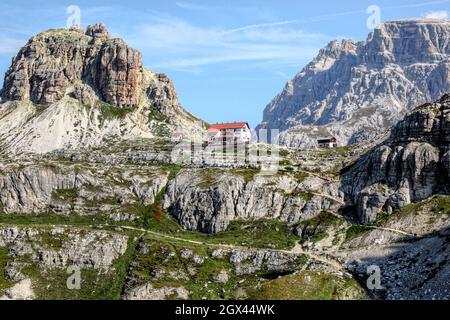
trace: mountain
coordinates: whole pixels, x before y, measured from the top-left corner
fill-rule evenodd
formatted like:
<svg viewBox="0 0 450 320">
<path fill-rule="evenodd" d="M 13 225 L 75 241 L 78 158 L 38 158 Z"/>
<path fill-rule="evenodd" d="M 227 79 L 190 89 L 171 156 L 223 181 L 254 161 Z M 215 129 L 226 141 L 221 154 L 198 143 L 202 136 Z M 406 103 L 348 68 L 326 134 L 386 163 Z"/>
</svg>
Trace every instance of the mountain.
<svg viewBox="0 0 450 320">
<path fill-rule="evenodd" d="M 450 95 L 446 94 L 434 103 L 428 103 L 417 107 L 391 130 L 390 136 L 367 152 L 361 154 L 352 162 L 351 154 L 325 154 L 320 151 L 306 153 L 301 150 L 290 154 L 288 161 L 293 167 L 287 173 L 283 170 L 272 176 L 259 175 L 257 170 L 201 169 L 184 169 L 168 184 L 164 206 L 185 228 L 210 233 L 224 231 L 233 220 L 269 217 L 291 222 L 304 221 L 318 216 L 323 212 L 336 212 L 346 207 L 353 209 L 355 221 L 365 224 L 374 222 L 381 213 L 389 214 L 412 203 L 425 200 L 437 194 L 450 194 Z M 310 173 L 318 168 L 301 167 L 310 161 L 315 165 L 320 162 L 330 162 L 332 169 L 319 169 L 321 177 Z M 340 173 L 339 177 L 333 177 L 333 173 Z M 295 167 L 304 173 L 296 173 Z"/>
<path fill-rule="evenodd" d="M 58 149 L 83 149 L 116 143 L 120 141 L 146 138 L 167 137 L 174 131 L 187 132 L 201 130 L 202 122 L 181 107 L 172 82 L 166 75 L 152 72 L 143 67 L 140 52 L 130 47 L 121 39 L 112 39 L 106 27 L 102 23 L 88 26 L 86 32 L 77 27 L 67 29 L 49 30 L 32 37 L 16 56 L 6 74 L 1 94 L 0 115 L 0 137 L 2 141 L 2 148 L 9 153 L 29 152 L 44 153 Z"/>
<path fill-rule="evenodd" d="M 450 299 L 450 93 L 432 102 L 416 106 L 386 134 L 364 142 L 332 149 L 281 148 L 275 153 L 272 145 L 250 144 L 245 150 L 215 147 L 192 151 L 167 140 L 173 131 L 201 130 L 203 123 L 180 107 L 172 82 L 164 75 L 144 70 L 139 53 L 118 39 L 111 39 L 104 25 L 92 25 L 83 33 L 78 27 L 71 30 L 50 30 L 32 38 L 15 58 L 5 78 L 0 109 L 0 135 L 3 149 L 0 155 L 0 299 L 105 299 L 192 299 L 196 300 L 251 299 Z M 368 285 L 374 265 L 380 268 L 380 286 L 372 291 Z M 269 150 L 271 161 L 279 164 L 276 171 L 266 171 Z M 79 290 L 72 290 L 77 280 L 81 280 Z"/>
<path fill-rule="evenodd" d="M 340 144 L 349 144 L 373 137 L 394 125 L 412 108 L 427 101 L 434 101 L 450 89 L 450 21 L 430 19 L 410 19 L 381 23 L 368 37 L 366 41 L 355 42 L 351 40 L 333 41 L 320 51 L 317 57 L 292 79 L 286 85 L 282 93 L 278 94 L 264 110 L 263 122 L 257 128 L 276 129 L 282 131 L 280 138 L 284 144 L 294 146 L 310 146 L 315 145 L 317 137 L 332 135 L 336 136 Z"/>
<path fill-rule="evenodd" d="M 389 214 L 407 205 L 427 199 L 436 194 L 450 194 L 450 95 L 446 94 L 434 103 L 427 103 L 416 108 L 393 128 L 388 139 L 361 157 L 353 165 L 346 168 L 341 177 L 341 190 L 345 194 L 347 205 L 354 205 L 357 217 L 361 223 L 373 223 L 382 212 Z"/>
<path fill-rule="evenodd" d="M 163 156 L 169 146 L 155 152 L 163 153 L 161 157 L 149 156 L 146 150 L 127 150 L 124 155 L 104 151 L 54 156 L 32 155 L 0 161 L 0 270 L 0 299 L 329 299 L 449 299 L 450 249 L 448 242 L 450 234 L 450 140 L 450 95 L 446 94 L 435 102 L 418 106 L 393 128 L 385 140 L 332 149 L 282 149 L 279 171 L 270 175 L 241 164 L 229 167 L 204 165 L 173 165 Z M 82 270 L 82 290 L 71 290 L 66 286 L 67 268 L 76 266 Z M 369 266 L 381 267 L 381 289 L 367 290 Z"/>
</svg>

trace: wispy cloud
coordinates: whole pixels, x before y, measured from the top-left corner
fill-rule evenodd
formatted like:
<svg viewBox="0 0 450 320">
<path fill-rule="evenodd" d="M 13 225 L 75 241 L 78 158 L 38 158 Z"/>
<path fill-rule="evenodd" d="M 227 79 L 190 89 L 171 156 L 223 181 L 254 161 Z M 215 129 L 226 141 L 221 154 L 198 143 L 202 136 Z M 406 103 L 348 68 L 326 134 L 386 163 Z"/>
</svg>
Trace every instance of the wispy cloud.
<svg viewBox="0 0 450 320">
<path fill-rule="evenodd" d="M 12 38 L 7 36 L 1 35 L 0 36 L 0 54 L 7 54 L 12 55 L 16 53 L 23 44 L 24 46 L 24 41 L 21 39 Z"/>
<path fill-rule="evenodd" d="M 210 11 L 214 13 L 214 14 L 227 12 L 227 13 L 235 15 L 250 15 L 255 18 L 256 17 L 264 19 L 269 19 L 274 17 L 271 11 L 266 9 L 262 6 L 245 6 L 241 4 L 236 6 L 231 5 L 226 2 L 219 3 L 211 1 L 206 4 L 204 3 L 201 4 L 197 2 L 196 3 L 188 1 L 177 1 L 176 6 L 183 9 L 193 11 L 200 11 L 198 12 Z"/>
<path fill-rule="evenodd" d="M 335 37 L 317 33 L 309 33 L 297 28 L 278 25 L 271 25 L 264 27 L 243 29 L 239 31 L 224 28 L 196 26 L 179 18 L 164 16 L 155 16 L 150 23 L 139 27 L 139 31 L 130 39 L 132 44 L 147 52 L 156 51 L 162 56 L 166 58 L 163 62 L 157 63 L 152 67 L 179 68 L 194 67 L 233 61 L 259 62 L 264 61 L 278 63 L 293 63 L 297 64 L 299 60 L 309 59 L 328 41 Z"/>
<path fill-rule="evenodd" d="M 219 53 L 209 56 L 195 58 L 183 59 L 155 65 L 155 67 L 177 68 L 182 68 L 214 64 L 227 62 L 248 61 L 264 61 L 273 62 L 281 64 L 285 63 L 292 64 L 297 64 L 299 60 L 304 60 L 310 58 L 317 52 L 316 48 L 308 48 L 290 47 L 286 46 L 282 47 L 264 47 L 259 46 L 254 49 L 248 48 L 243 48 L 239 51 L 222 54 Z"/>
<path fill-rule="evenodd" d="M 447 11 L 443 10 L 439 11 L 433 11 L 427 12 L 424 16 L 425 18 L 442 19 L 448 19 L 449 15 Z"/>
<path fill-rule="evenodd" d="M 211 9 L 211 7 L 206 5 L 194 4 L 196 3 L 181 1 L 179 1 L 175 3 L 177 6 L 184 9 L 200 11 L 207 10 Z"/>
</svg>

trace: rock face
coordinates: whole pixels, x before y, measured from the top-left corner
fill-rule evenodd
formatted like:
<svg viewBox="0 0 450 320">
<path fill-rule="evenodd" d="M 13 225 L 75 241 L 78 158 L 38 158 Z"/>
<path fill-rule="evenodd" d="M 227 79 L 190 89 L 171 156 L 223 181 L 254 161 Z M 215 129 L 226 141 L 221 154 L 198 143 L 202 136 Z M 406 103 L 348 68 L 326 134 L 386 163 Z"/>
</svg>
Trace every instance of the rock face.
<svg viewBox="0 0 450 320">
<path fill-rule="evenodd" d="M 450 95 L 446 94 L 441 99 L 434 103 L 421 105 L 394 127 L 389 138 L 383 144 L 376 147 L 364 156 L 341 176 L 341 190 L 345 193 L 347 203 L 356 206 L 356 210 L 359 220 L 364 223 L 374 222 L 378 213 L 382 211 L 389 213 L 408 204 L 426 199 L 437 193 L 449 193 L 450 161 Z"/>
<path fill-rule="evenodd" d="M 154 288 L 152 284 L 149 283 L 140 287 L 134 288 L 124 294 L 122 298 L 124 300 L 164 300 L 169 297 L 174 297 L 178 300 L 187 300 L 189 296 L 189 292 L 185 288 L 181 287 L 170 287 Z"/>
<path fill-rule="evenodd" d="M 446 20 L 421 19 L 384 22 L 370 34 L 366 41 L 354 42 L 350 40 L 334 41 L 320 51 L 317 57 L 289 82 L 282 93 L 276 96 L 264 111 L 264 119 L 258 128 L 281 129 L 281 142 L 293 146 L 304 146 L 315 145 L 317 137 L 332 135 L 336 136 L 341 144 L 354 143 L 373 136 L 397 123 L 412 108 L 427 101 L 434 101 L 450 89 L 450 22 Z"/>
<path fill-rule="evenodd" d="M 442 209 L 442 203 L 448 202 L 449 197 L 440 195 L 424 201 L 410 208 L 404 208 L 398 213 L 388 217 L 379 225 L 390 230 L 401 230 L 410 234 L 410 236 L 390 231 L 377 229 L 372 229 L 344 243 L 340 249 L 336 251 L 346 266 L 362 283 L 366 283 L 369 274 L 367 268 L 374 265 L 379 266 L 381 271 L 380 277 L 381 287 L 376 290 L 370 290 L 370 297 L 377 299 L 447 300 L 450 296 L 450 284 L 449 280 L 450 264 L 450 248 L 448 244 L 448 238 L 450 234 L 450 218 L 448 210 Z"/>
<path fill-rule="evenodd" d="M 99 89 L 105 101 L 114 105 L 122 106 L 125 105 L 138 105 L 140 96 L 143 76 L 141 54 L 137 51 L 129 47 L 120 39 L 116 39 L 105 45 L 102 46 L 95 60 L 94 66 L 91 70 L 91 74 L 95 84 Z"/>
<path fill-rule="evenodd" d="M 186 136 L 201 132 L 203 123 L 180 106 L 173 84 L 166 75 L 154 73 L 145 69 L 142 64 L 141 53 L 130 47 L 121 39 L 111 39 L 108 31 L 104 25 L 97 24 L 88 27 L 85 34 L 74 28 L 67 30 L 60 29 L 47 31 L 32 37 L 16 56 L 6 74 L 1 96 L 0 111 L 0 137 L 5 148 L 12 153 L 27 152 L 44 153 L 58 149 L 85 149 L 125 140 L 134 140 L 140 138 L 169 137 L 172 132 L 186 133 Z"/>
<path fill-rule="evenodd" d="M 20 50 L 6 74 L 2 94 L 2 100 L 29 100 L 36 104 L 49 105 L 62 99 L 71 86 L 81 83 L 92 86 L 93 90 L 99 93 L 103 101 L 118 106 L 138 104 L 142 87 L 143 70 L 141 53 L 129 47 L 120 39 L 110 39 L 109 33 L 104 25 L 98 24 L 87 27 L 86 36 L 74 30 L 54 30 L 45 32 L 30 39 L 26 45 Z"/>
<path fill-rule="evenodd" d="M 333 197 L 339 198 L 337 186 L 332 184 L 324 185 L 315 178 L 311 177 L 300 183 L 288 175 L 262 176 L 255 175 L 251 180 L 247 181 L 241 176 L 232 172 L 213 171 L 209 173 L 196 169 L 182 170 L 176 178 L 169 182 L 165 197 L 164 208 L 178 220 L 181 225 L 187 229 L 210 233 L 225 231 L 231 221 L 238 219 L 280 218 L 284 221 L 294 222 L 307 219 L 315 216 L 326 210 L 336 210 L 340 205 Z M 324 194 L 314 194 L 309 192 L 316 188 L 321 188 Z M 214 181 L 211 180 L 204 175 L 214 175 Z"/>
<path fill-rule="evenodd" d="M 92 37 L 94 41 L 99 40 L 106 40 L 110 39 L 110 34 L 107 28 L 104 24 L 94 24 L 88 26 L 85 34 L 88 36 Z"/>
<path fill-rule="evenodd" d="M 116 171 L 110 169 L 106 171 L 97 167 L 85 168 L 74 166 L 51 166 L 37 164 L 18 168 L 14 166 L 1 166 L 0 183 L 0 199 L 1 211 L 8 214 L 24 214 L 54 212 L 58 214 L 68 214 L 74 212 L 79 215 L 92 215 L 101 212 L 109 212 L 116 213 L 114 217 L 120 217 L 121 206 L 129 204 L 138 204 L 148 205 L 152 204 L 156 196 L 166 185 L 168 178 L 168 172 L 155 168 L 150 167 L 145 171 L 138 168 L 131 168 Z"/>
<path fill-rule="evenodd" d="M 6 291 L 4 296 L 0 297 L 0 300 L 33 300 L 35 297 L 32 287 L 32 283 L 31 279 L 27 278 L 22 280 L 11 288 L 10 288 Z"/>
<path fill-rule="evenodd" d="M 30 257 L 32 262 L 42 269 L 47 269 L 62 268 L 71 265 L 75 265 L 81 268 L 90 268 L 104 272 L 110 269 L 115 259 L 124 254 L 127 248 L 127 242 L 128 238 L 126 235 L 112 234 L 102 231 L 83 232 L 82 230 L 70 230 L 66 228 L 59 227 L 55 227 L 48 231 L 44 231 L 34 228 L 8 227 L 2 227 L 0 230 L 0 247 L 9 247 L 14 257 Z M 45 243 L 50 236 L 53 242 Z M 59 242 L 58 246 L 53 245 Z"/>
</svg>

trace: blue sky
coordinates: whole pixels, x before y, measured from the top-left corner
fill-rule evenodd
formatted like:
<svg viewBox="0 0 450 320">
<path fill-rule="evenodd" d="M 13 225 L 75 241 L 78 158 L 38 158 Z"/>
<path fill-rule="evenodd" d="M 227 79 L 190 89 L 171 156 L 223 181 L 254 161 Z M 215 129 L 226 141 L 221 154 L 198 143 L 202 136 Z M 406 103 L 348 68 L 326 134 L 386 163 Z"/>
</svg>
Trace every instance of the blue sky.
<svg viewBox="0 0 450 320">
<path fill-rule="evenodd" d="M 371 5 L 377 5 L 380 9 L 381 21 L 424 16 L 448 18 L 450 7 L 450 0 L 388 0 L 314 1 L 274 0 L 230 0 L 126 1 L 65 1 L 57 0 L 43 1 L 3 0 L 0 4 L 0 66 L 1 80 L 15 53 L 32 35 L 50 28 L 65 28 L 69 15 L 66 9 L 72 4 L 81 8 L 81 22 L 84 27 L 91 23 L 102 22 L 106 24 L 113 36 L 122 38 L 135 48 L 142 51 L 145 66 L 151 70 L 168 74 L 175 84 L 180 100 L 185 108 L 209 122 L 218 122 L 248 120 L 253 127 L 261 121 L 263 109 L 294 75 L 317 54 L 318 50 L 334 39 L 350 38 L 363 41 L 371 30 L 367 26 L 368 17 L 367 8 Z"/>
</svg>

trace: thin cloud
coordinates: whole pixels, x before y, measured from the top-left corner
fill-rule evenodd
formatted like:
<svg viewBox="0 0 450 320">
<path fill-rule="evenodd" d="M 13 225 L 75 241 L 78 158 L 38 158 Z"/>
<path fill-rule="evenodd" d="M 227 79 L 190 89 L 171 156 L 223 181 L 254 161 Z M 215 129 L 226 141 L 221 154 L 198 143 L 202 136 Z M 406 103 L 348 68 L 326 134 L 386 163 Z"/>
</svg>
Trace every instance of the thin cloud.
<svg viewBox="0 0 450 320">
<path fill-rule="evenodd" d="M 8 54 L 12 55 L 16 53 L 17 53 L 20 48 L 20 47 L 24 45 L 24 41 L 22 39 L 18 39 L 7 37 L 2 35 L 1 37 L 0 35 L 0 54 Z"/>
<path fill-rule="evenodd" d="M 449 15 L 447 11 L 441 10 L 443 11 L 433 11 L 427 12 L 424 16 L 425 18 L 440 19 L 448 19 Z"/>
<path fill-rule="evenodd" d="M 269 26 L 265 28 L 243 30 L 239 32 L 229 32 L 225 29 L 195 26 L 183 20 L 172 17 L 155 17 L 152 23 L 139 27 L 138 31 L 130 41 L 134 45 L 148 52 L 157 52 L 161 56 L 165 57 L 165 61 L 153 64 L 153 67 L 178 68 L 196 67 L 220 63 L 241 61 L 252 62 L 271 61 L 281 63 L 296 63 L 300 60 L 312 58 L 323 44 L 336 37 L 317 33 L 309 33 L 296 28 L 279 26 Z"/>
<path fill-rule="evenodd" d="M 337 13 L 324 15 L 313 16 L 306 19 L 285 20 L 266 23 L 255 24 L 247 25 L 228 30 L 227 33 L 232 33 L 246 31 L 246 30 L 262 28 L 276 26 L 282 26 L 296 24 L 301 24 L 315 22 L 325 21 L 344 16 L 359 14 L 366 14 L 366 9 L 362 10 L 357 10 Z M 449 3 L 450 0 L 438 0 L 436 1 L 422 2 L 405 5 L 382 7 L 381 10 L 393 10 L 398 9 L 420 7 L 439 4 Z M 436 11 L 438 12 L 442 14 L 442 11 Z"/>
<path fill-rule="evenodd" d="M 181 8 L 191 10 L 201 11 L 206 10 L 210 10 L 211 8 L 210 6 L 202 5 L 192 3 L 188 2 L 180 1 L 175 3 L 177 4 L 176 5 Z"/>
<path fill-rule="evenodd" d="M 274 61 L 278 63 L 285 62 L 293 63 L 298 62 L 298 60 L 308 59 L 317 52 L 317 48 L 293 47 L 284 46 L 284 47 L 271 47 L 264 48 L 260 47 L 259 49 L 245 51 L 245 50 L 238 51 L 234 53 L 230 52 L 229 54 L 218 55 L 188 59 L 183 59 L 157 65 L 154 67 L 175 68 L 182 68 L 208 65 L 227 62 L 250 61 L 265 61 L 269 62 Z"/>
</svg>

